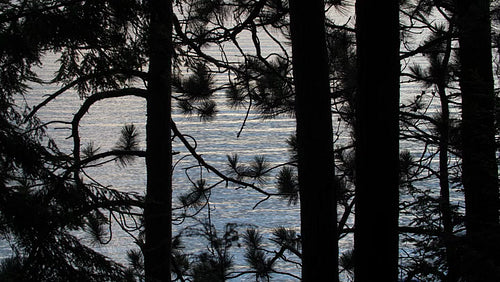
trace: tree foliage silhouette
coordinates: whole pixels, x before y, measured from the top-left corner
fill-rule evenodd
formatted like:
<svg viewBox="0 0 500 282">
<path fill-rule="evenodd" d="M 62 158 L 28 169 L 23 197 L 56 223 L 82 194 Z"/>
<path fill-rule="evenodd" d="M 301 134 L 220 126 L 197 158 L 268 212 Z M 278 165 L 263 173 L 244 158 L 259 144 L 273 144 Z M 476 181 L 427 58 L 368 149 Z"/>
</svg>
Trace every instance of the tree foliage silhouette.
<svg viewBox="0 0 500 282">
<path fill-rule="evenodd" d="M 364 120 L 358 103 L 375 83 L 365 83 L 357 74 L 370 59 L 382 58 L 386 43 L 364 49 L 363 33 L 353 27 L 351 4 L 344 1 L 324 1 L 324 10 L 310 4 L 299 13 L 316 7 L 317 21 L 324 17 L 325 37 L 306 47 L 312 49 L 325 43 L 327 53 L 309 51 L 305 57 L 296 49 L 298 41 L 294 29 L 296 2 L 260 0 L 254 1 L 174 1 L 172 7 L 152 8 L 155 1 L 128 1 L 5 1 L 0 4 L 1 67 L 0 80 L 1 199 L 2 237 L 8 238 L 17 256 L 4 262 L 2 275 L 24 275 L 20 280 L 39 275 L 52 280 L 80 277 L 90 280 L 151 279 L 155 263 L 162 264 L 160 279 L 195 280 L 222 280 L 250 276 L 263 280 L 283 275 L 299 280 L 298 274 L 280 272 L 281 263 L 302 268 L 304 280 L 311 271 L 326 271 L 329 278 L 335 279 L 337 263 L 343 278 L 363 279 L 360 256 L 368 263 L 390 261 L 391 280 L 395 277 L 394 235 L 401 234 L 399 274 L 406 279 L 441 280 L 474 279 L 495 271 L 480 271 L 484 261 L 496 263 L 490 256 L 494 245 L 478 246 L 476 242 L 495 242 L 494 233 L 475 230 L 470 194 L 484 181 L 470 181 L 466 160 L 478 154 L 467 142 L 467 136 L 480 136 L 490 144 L 477 149 L 494 147 L 492 120 L 494 100 L 492 84 L 488 86 L 488 107 L 478 107 L 488 113 L 476 115 L 477 120 L 488 119 L 488 134 L 469 134 L 465 120 L 476 120 L 467 115 L 468 107 L 478 101 L 464 85 L 478 80 L 467 71 L 467 51 L 468 41 L 485 43 L 480 54 L 487 54 L 492 47 L 488 40 L 474 39 L 483 33 L 466 34 L 470 28 L 490 29 L 484 25 L 471 25 L 476 20 L 459 20 L 463 17 L 475 17 L 466 6 L 470 1 L 403 1 L 399 3 L 402 77 L 402 90 L 406 81 L 421 83 L 406 89 L 399 108 L 402 148 L 396 170 L 397 153 L 392 154 L 393 166 L 380 174 L 364 177 L 359 167 L 373 160 L 370 170 L 385 169 L 378 163 L 387 156 L 362 158 L 361 144 L 378 144 L 373 152 L 397 140 L 394 134 L 381 134 L 379 125 L 370 126 L 372 141 L 365 143 L 360 133 Z M 185 115 L 197 115 L 203 122 L 212 121 L 221 108 L 214 96 L 224 92 L 229 105 L 242 112 L 242 124 L 237 136 L 244 136 L 246 124 L 253 112 L 265 119 L 284 114 L 303 120 L 299 105 L 320 102 L 324 115 L 334 119 L 335 128 L 319 129 L 305 136 L 299 133 L 289 139 L 290 160 L 282 164 L 273 164 L 263 155 L 247 159 L 236 153 L 227 157 L 229 173 L 210 163 L 198 151 L 196 136 L 189 136 L 168 116 L 170 88 L 173 102 Z M 280 197 L 292 205 L 301 202 L 304 224 L 301 232 L 281 227 L 266 235 L 254 225 L 242 236 L 238 236 L 240 226 L 227 225 L 225 231 L 216 230 L 210 215 L 212 188 L 223 186 L 249 188 L 263 195 L 254 206 L 272 197 Z M 180 223 L 190 218 L 198 224 L 198 233 L 183 228 L 179 236 L 171 236 L 166 212 L 162 224 L 150 222 L 151 199 L 163 198 L 161 211 L 169 211 L 168 173 L 148 173 L 150 178 L 168 180 L 153 186 L 162 190 L 158 198 L 149 188 L 147 201 L 137 193 L 124 193 L 87 178 L 92 168 L 111 161 L 125 167 L 138 157 L 148 158 L 149 168 L 161 168 L 151 162 L 152 155 L 166 172 L 190 157 L 196 163 L 184 169 L 186 193 L 173 200 L 172 218 Z M 148 102 L 147 150 L 142 150 L 137 126 L 126 125 L 114 146 L 107 148 L 95 140 L 83 145 L 81 125 L 89 110 L 99 101 L 135 95 Z M 46 127 L 62 121 L 42 123 L 36 119 L 36 113 L 55 98 L 75 92 L 83 99 L 80 107 L 69 121 L 61 122 L 71 128 L 72 153 L 61 151 L 43 131 Z M 119 225 L 142 249 L 129 251 L 130 269 L 116 264 L 72 236 L 74 230 L 85 230 L 97 245 L 114 239 L 108 230 L 111 225 Z M 381 210 L 380 203 L 397 195 L 393 185 L 387 197 L 381 197 L 377 181 L 390 172 L 393 180 L 398 179 L 401 192 L 399 226 L 394 225 L 395 200 L 384 206 L 392 211 L 391 227 L 363 231 L 363 209 L 374 215 Z M 314 180 L 337 188 L 312 204 L 301 198 L 306 194 L 302 156 L 325 157 L 308 166 L 324 168 L 327 181 Z M 310 55 L 323 56 L 308 62 L 315 64 L 305 74 L 312 76 L 317 70 L 315 62 L 328 63 L 328 71 L 323 65 L 321 77 L 324 95 L 300 100 L 302 92 L 299 60 Z M 337 229 L 337 234 L 317 232 L 322 238 L 317 240 L 328 267 L 311 263 L 306 224 L 312 219 L 327 223 L 330 231 Z M 366 234 L 374 234 L 374 246 L 382 247 L 385 240 L 392 242 L 392 260 L 359 254 L 359 243 Z M 29 93 L 27 84 L 59 87 L 30 111 L 22 108 L 22 94 Z M 50 53 L 59 58 L 59 70 L 50 82 L 37 78 L 34 67 L 43 66 L 43 55 Z M 232 264 L 231 251 L 239 237 L 245 249 L 248 266 L 243 271 Z M 379 109 L 390 105 L 393 116 L 398 107 L 381 99 L 367 104 L 368 122 L 389 111 Z M 190 256 L 182 241 L 195 237 L 207 241 L 206 251 Z M 151 140 L 177 140 L 186 150 L 173 153 L 165 141 L 161 153 L 152 153 Z M 327 149 L 314 154 L 304 154 L 305 140 L 317 137 Z M 146 249 L 155 241 L 164 243 L 158 259 L 153 259 Z M 338 208 L 338 217 L 320 211 L 312 212 L 307 208 L 321 205 Z M 371 186 L 378 186 L 376 196 L 365 198 L 364 180 Z M 486 23 L 490 3 L 482 2 L 480 19 Z M 389 65 L 384 62 L 366 76 L 373 78 Z M 356 240 L 354 253 L 345 246 L 354 232 Z M 490 173 L 490 189 L 498 192 L 497 177 Z M 337 238 L 342 242 L 340 262 L 336 263 L 336 252 Z M 164 76 L 157 80 L 153 74 L 158 65 L 163 66 Z M 492 203 L 481 205 L 493 215 L 498 208 Z M 395 2 L 390 10 L 376 4 L 381 13 L 395 12 Z M 374 24 L 362 17 L 356 17 L 360 30 L 363 23 Z M 494 21 L 498 17 L 497 3 L 492 3 Z M 374 56 L 363 57 L 364 51 L 380 51 Z M 491 72 L 491 57 L 488 62 L 479 64 Z M 152 92 L 161 93 L 164 99 L 154 100 Z M 484 172 L 496 168 L 490 152 L 490 166 Z M 265 39 L 274 44 L 271 52 L 264 44 Z M 323 32 L 321 27 L 307 34 L 313 36 Z M 167 60 L 172 62 L 172 77 L 169 82 L 169 68 Z M 172 18 L 152 16 L 162 11 Z M 132 227 L 125 224 L 124 217 L 134 223 Z M 367 198 L 372 201 L 372 209 L 365 205 Z M 172 156 L 176 158 L 176 164 L 167 164 Z M 162 25 L 168 32 L 155 32 Z M 142 217 L 142 209 L 146 209 L 147 219 Z M 42 241 L 47 248 L 38 249 Z"/>
</svg>

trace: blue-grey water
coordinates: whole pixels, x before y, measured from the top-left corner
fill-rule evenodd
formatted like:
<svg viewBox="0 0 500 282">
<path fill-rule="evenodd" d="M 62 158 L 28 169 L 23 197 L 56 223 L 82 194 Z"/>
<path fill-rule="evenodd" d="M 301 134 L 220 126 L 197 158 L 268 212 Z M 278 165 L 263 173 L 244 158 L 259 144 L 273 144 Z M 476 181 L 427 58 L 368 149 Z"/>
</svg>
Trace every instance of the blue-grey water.
<svg viewBox="0 0 500 282">
<path fill-rule="evenodd" d="M 214 121 L 202 122 L 196 116 L 187 117 L 175 111 L 173 118 L 182 133 L 192 136 L 197 141 L 197 151 L 207 162 L 223 172 L 228 172 L 227 155 L 237 153 L 242 161 L 250 161 L 257 155 L 266 157 L 271 166 L 289 161 L 289 155 L 286 140 L 295 130 L 294 118 L 282 115 L 272 119 L 261 119 L 257 113 L 251 112 L 239 139 L 237 135 L 244 121 L 246 109 L 232 109 L 226 105 L 224 93 L 215 93 L 219 112 Z M 225 223 L 236 223 L 242 225 L 239 231 L 243 232 L 246 227 L 253 226 L 257 228 L 268 238 L 273 228 L 281 226 L 294 229 L 299 233 L 299 209 L 278 198 L 271 198 L 256 206 L 265 196 L 248 188 L 242 189 L 231 184 L 221 184 L 212 190 L 210 200 L 210 212 L 213 223 L 221 232 Z M 101 101 L 92 106 L 81 123 L 80 132 L 83 144 L 93 142 L 102 152 L 112 148 L 118 140 L 122 126 L 126 124 L 135 124 L 141 135 L 141 148 L 145 150 L 145 100 L 135 97 L 126 97 Z M 143 159 L 139 159 L 124 168 L 112 162 L 97 168 L 85 170 L 91 177 L 103 185 L 123 191 L 128 191 L 144 194 L 146 185 L 145 164 Z M 74 91 L 68 91 L 41 109 L 37 115 L 44 121 L 58 120 L 69 121 L 82 102 Z M 174 164 L 178 160 L 174 173 L 174 199 L 189 189 L 190 185 L 185 173 L 186 169 L 197 164 L 177 140 L 174 144 L 174 150 L 179 152 L 174 158 Z M 108 245 L 95 247 L 108 256 L 126 264 L 126 251 L 135 247 L 131 237 L 114 225 L 113 232 L 113 239 Z M 69 127 L 64 124 L 49 124 L 48 132 L 62 150 L 71 153 L 72 141 Z M 41 102 L 45 96 L 55 92 L 59 87 L 51 85 L 34 86 L 26 98 L 28 104 L 33 106 Z M 43 69 L 39 71 L 41 78 L 49 80 L 57 68 L 57 63 L 54 55 L 48 54 Z M 206 242 L 197 238 L 185 238 L 186 253 L 196 253 L 206 249 Z M 422 88 L 419 84 L 402 84 L 402 103 L 421 93 Z M 195 179 L 201 172 L 211 185 L 219 181 L 215 175 L 199 169 L 189 169 L 188 174 Z M 236 246 L 231 249 L 236 261 L 235 269 L 243 269 L 245 265 L 242 248 Z M 273 193 L 275 179 L 272 173 L 265 184 L 256 184 Z M 0 258 L 10 256 L 9 246 L 4 242 L 0 242 Z M 276 49 L 272 40 L 263 40 L 263 48 L 269 52 Z M 352 244 L 351 238 L 347 237 L 341 241 L 341 250 L 349 249 Z M 300 276 L 300 270 L 291 265 L 283 265 L 284 270 Z M 341 129 L 340 142 L 347 142 L 349 138 L 349 130 Z M 408 143 L 402 143 L 402 147 L 418 154 L 419 149 Z M 174 233 L 195 222 L 187 220 L 183 225 L 174 225 Z M 294 281 L 286 276 L 276 276 L 275 281 Z M 255 280 L 250 275 L 236 278 L 235 281 Z M 227 45 L 229 51 L 234 53 L 237 60 L 237 50 Z M 205 210 L 197 216 L 201 219 L 208 214 Z M 90 240 L 82 233 L 82 240 Z M 178 206 L 179 202 L 174 202 L 174 206 Z"/>
<path fill-rule="evenodd" d="M 263 120 L 257 113 L 251 113 L 239 137 L 237 135 L 244 121 L 246 109 L 232 109 L 226 105 L 224 93 L 217 93 L 215 97 L 219 112 L 212 122 L 201 122 L 197 116 L 188 117 L 175 111 L 173 118 L 182 133 L 192 136 L 197 141 L 197 152 L 211 165 L 228 174 L 227 155 L 238 154 L 242 163 L 251 161 L 257 155 L 265 157 L 271 166 L 287 162 L 289 158 L 286 140 L 295 130 L 294 120 L 290 117 L 284 116 Z M 250 189 L 242 189 L 234 185 L 221 184 L 212 190 L 210 200 L 212 222 L 221 233 L 226 222 L 240 224 L 240 232 L 251 226 L 258 228 L 262 233 L 269 235 L 273 228 L 282 226 L 299 230 L 299 213 L 298 206 L 291 206 L 285 201 L 278 198 L 271 198 L 254 207 L 266 196 Z M 126 124 L 134 124 L 140 133 L 141 149 L 145 149 L 145 102 L 142 98 L 132 97 L 124 97 L 99 102 L 93 105 L 81 123 L 80 130 L 82 146 L 91 142 L 103 152 L 112 149 L 119 137 L 121 128 Z M 113 162 L 95 168 L 86 170 L 87 174 L 102 185 L 123 191 L 128 191 L 144 194 L 146 185 L 145 162 L 139 158 L 125 168 Z M 75 91 L 68 91 L 38 111 L 38 117 L 43 121 L 70 121 L 82 102 Z M 179 141 L 174 141 L 174 151 L 180 152 L 173 157 L 176 164 L 174 172 L 174 207 L 180 205 L 176 198 L 187 191 L 191 186 L 185 174 L 187 168 L 197 164 L 195 160 L 189 157 L 189 153 Z M 108 245 L 95 247 L 108 256 L 126 264 L 126 251 L 136 247 L 132 239 L 115 224 L 113 230 L 113 239 Z M 72 149 L 71 129 L 65 124 L 52 123 L 48 127 L 47 132 L 56 142 L 61 150 L 70 153 Z M 28 103 L 33 106 L 41 102 L 46 96 L 57 90 L 57 86 L 45 86 L 35 86 L 26 97 Z M 187 237 L 184 242 L 186 253 L 196 253 L 205 249 L 207 241 Z M 58 66 L 52 54 L 46 58 L 41 77 L 48 80 Z M 220 181 L 213 173 L 198 169 L 189 169 L 188 174 L 196 180 L 201 171 L 210 185 Z M 235 256 L 237 268 L 244 264 L 242 248 L 233 247 L 232 252 Z M 271 174 L 263 188 L 274 193 L 275 174 Z M 0 246 L 0 257 L 5 257 L 10 254 L 8 245 L 3 242 Z M 174 225 L 174 233 L 193 223 L 188 220 L 181 225 Z M 207 216 L 207 212 L 203 211 L 197 217 L 202 219 Z M 82 240 L 91 240 L 82 232 Z M 289 269 L 296 273 L 298 269 Z"/>
</svg>

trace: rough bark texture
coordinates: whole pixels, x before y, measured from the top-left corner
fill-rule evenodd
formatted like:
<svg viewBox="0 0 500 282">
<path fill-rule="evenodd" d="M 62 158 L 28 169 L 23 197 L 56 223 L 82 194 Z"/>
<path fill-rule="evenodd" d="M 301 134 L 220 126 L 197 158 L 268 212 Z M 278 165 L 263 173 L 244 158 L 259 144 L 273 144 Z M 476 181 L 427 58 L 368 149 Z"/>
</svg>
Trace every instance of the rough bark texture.
<svg viewBox="0 0 500 282">
<path fill-rule="evenodd" d="M 399 107 L 399 21 L 398 16 L 399 1 L 395 0 L 380 1 L 358 0 L 356 4 L 356 13 L 358 76 L 358 86 L 356 100 L 356 122 L 355 126 L 356 140 L 356 193 L 354 251 L 355 281 L 398 281 L 398 235 L 399 155 L 399 126 L 398 121 Z"/>
<path fill-rule="evenodd" d="M 301 215 L 302 256 L 302 281 L 338 281 L 338 252 L 336 219 L 337 215 L 334 182 L 334 158 L 330 92 L 329 85 L 324 20 L 324 2 L 320 0 L 309 1 L 293 0 L 290 3 L 290 13 L 293 61 L 293 69 L 296 97 L 297 140 L 298 144 L 298 167 L 300 191 Z"/>
<path fill-rule="evenodd" d="M 170 0 L 149 0 L 150 10 L 150 30 L 149 47 L 150 55 L 147 106 L 147 137 L 146 161 L 147 171 L 147 182 L 146 201 L 144 213 L 145 227 L 145 245 L 143 250 L 144 254 L 146 281 L 171 281 L 170 271 L 171 239 L 172 231 L 171 227 L 172 173 L 171 140 L 171 75 L 172 41 L 172 4 Z"/>
</svg>

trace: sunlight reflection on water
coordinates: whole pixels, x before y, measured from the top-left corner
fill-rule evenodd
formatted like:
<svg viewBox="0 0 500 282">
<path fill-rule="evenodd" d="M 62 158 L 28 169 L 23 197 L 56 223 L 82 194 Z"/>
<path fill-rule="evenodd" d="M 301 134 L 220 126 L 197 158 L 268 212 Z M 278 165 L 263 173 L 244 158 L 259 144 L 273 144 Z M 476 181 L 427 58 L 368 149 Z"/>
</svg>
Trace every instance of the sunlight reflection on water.
<svg viewBox="0 0 500 282">
<path fill-rule="evenodd" d="M 193 136 L 198 144 L 197 152 L 202 155 L 207 162 L 223 172 L 228 172 L 226 155 L 238 153 L 242 161 L 251 161 L 254 156 L 263 155 L 271 165 L 287 162 L 289 158 L 286 140 L 295 130 L 294 120 L 286 116 L 265 120 L 260 119 L 256 113 L 251 114 L 240 137 L 236 136 L 242 125 L 246 109 L 236 110 L 227 107 L 223 93 L 218 93 L 216 97 L 219 113 L 214 122 L 201 122 L 195 117 L 185 117 L 176 112 L 173 117 L 181 132 Z M 250 189 L 238 189 L 233 185 L 220 185 L 212 191 L 210 200 L 212 221 L 221 232 L 225 223 L 236 223 L 242 225 L 241 232 L 248 226 L 254 226 L 263 232 L 265 237 L 269 237 L 273 229 L 280 226 L 292 228 L 299 232 L 299 206 L 289 206 L 286 201 L 276 198 L 272 198 L 254 207 L 264 196 Z M 145 102 L 139 97 L 124 97 L 97 103 L 91 108 L 81 124 L 80 131 L 83 145 L 92 141 L 104 151 L 110 149 L 116 144 L 122 125 L 132 123 L 137 126 L 141 135 L 141 148 L 145 149 Z M 99 168 L 87 170 L 89 174 L 104 185 L 124 191 L 131 191 L 143 194 L 145 190 L 146 180 L 144 160 L 139 159 L 127 167 L 121 167 L 111 163 Z M 74 92 L 68 92 L 50 103 L 39 112 L 39 117 L 43 120 L 62 120 L 69 121 L 82 102 Z M 109 245 L 98 247 L 103 253 L 125 264 L 126 251 L 136 247 L 130 237 L 115 226 L 113 232 L 114 240 Z M 193 160 L 187 159 L 178 164 L 174 173 L 174 199 L 187 190 L 190 185 L 186 178 L 184 168 L 197 164 Z M 52 125 L 47 129 L 50 136 L 55 139 L 62 150 L 69 153 L 72 147 L 69 130 L 66 125 Z M 30 105 L 35 105 L 43 100 L 43 96 L 52 93 L 56 90 L 56 86 L 44 86 L 45 88 L 35 87 L 27 97 Z M 206 242 L 191 238 L 185 238 L 186 252 L 195 253 L 205 248 Z M 401 102 L 407 97 L 420 93 L 421 86 L 413 84 L 403 84 L 401 90 L 404 95 Z M 232 252 L 236 261 L 235 269 L 244 268 L 243 248 L 233 247 Z M 41 78 L 50 78 L 57 66 L 49 59 Z M 178 142 L 174 142 L 174 151 L 181 152 L 174 157 L 174 162 L 189 153 Z M 214 175 L 203 171 L 205 177 L 211 185 L 219 179 Z M 341 242 L 341 249 L 345 250 L 351 247 L 351 240 L 349 236 Z M 274 186 L 275 179 L 272 175 L 264 187 L 271 192 Z M 0 257 L 9 254 L 9 247 L 0 243 Z M 174 225 L 174 232 L 179 231 L 185 226 L 196 223 L 188 220 L 183 226 Z M 340 142 L 346 142 L 349 138 L 349 131 L 343 131 Z M 300 270 L 289 266 L 282 271 L 290 271 L 298 275 Z M 191 170 L 190 175 L 199 173 L 199 170 Z"/>
</svg>

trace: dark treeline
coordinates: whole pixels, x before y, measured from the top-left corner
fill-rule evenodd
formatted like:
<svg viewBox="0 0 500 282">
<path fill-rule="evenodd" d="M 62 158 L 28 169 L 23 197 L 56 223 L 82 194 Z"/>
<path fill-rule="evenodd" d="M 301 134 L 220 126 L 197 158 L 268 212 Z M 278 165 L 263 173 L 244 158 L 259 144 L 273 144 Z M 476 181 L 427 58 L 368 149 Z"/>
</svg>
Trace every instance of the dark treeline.
<svg viewBox="0 0 500 282">
<path fill-rule="evenodd" d="M 500 281 L 500 245 L 498 171 L 498 100 L 494 82 L 497 78 L 500 7 L 498 1 L 476 0 L 353 1 L 207 0 L 43 0 L 39 1 L 0 1 L 0 236 L 12 246 L 12 257 L 1 261 L 0 278 L 4 281 L 220 281 L 249 277 L 268 282 L 276 277 L 308 281 L 416 281 Z M 185 135 L 170 114 L 174 107 L 205 122 L 217 122 L 216 93 L 225 93 L 227 103 L 243 112 L 241 131 L 251 111 L 265 119 L 287 114 L 296 117 L 297 132 L 286 141 L 290 148 L 289 162 L 272 167 L 259 155 L 246 164 L 235 154 L 226 157 L 229 170 L 220 170 L 197 153 L 196 136 Z M 266 237 L 257 229 L 227 223 L 224 230 L 216 229 L 211 219 L 210 192 L 221 187 L 244 188 L 260 193 L 265 200 L 275 196 L 292 205 L 300 204 L 300 232 L 278 226 Z M 137 127 L 125 124 L 114 148 L 103 150 L 91 143 L 82 145 L 80 123 L 94 103 L 127 96 L 138 96 L 146 101 L 146 149 L 141 149 Z M 144 158 L 147 181 L 143 191 L 124 192 L 93 180 L 89 169 L 112 161 L 125 167 L 136 158 Z M 86 232 L 98 246 L 115 239 L 106 232 L 112 225 L 131 235 L 127 266 L 117 263 L 77 238 L 77 232 Z M 83 102 L 70 120 L 39 120 L 36 112 L 61 95 L 79 95 Z M 54 124 L 68 126 L 72 152 L 61 151 L 46 130 Z M 37 76 L 47 54 L 57 57 L 58 71 L 46 82 Z M 59 90 L 47 94 L 41 104 L 26 106 L 32 88 L 49 86 Z M 233 267 L 232 247 L 242 245 L 247 266 Z M 206 249 L 192 255 L 182 246 L 191 239 L 206 242 Z M 188 191 L 177 199 L 172 199 L 172 181 L 181 181 Z M 421 88 L 416 93 L 402 93 L 400 89 L 409 82 Z M 281 270 L 284 265 L 301 269 L 301 276 Z M 339 240 L 352 242 L 353 250 L 339 249 Z M 172 152 L 172 141 L 181 143 L 186 151 Z M 185 170 L 186 179 L 173 179 L 174 170 Z M 191 158 L 196 164 L 183 169 L 177 164 Z M 260 43 L 266 38 L 276 47 L 268 51 Z M 238 61 L 225 52 L 229 45 L 238 53 Z M 184 226 L 185 219 L 198 222 L 197 227 Z M 181 226 L 179 234 L 172 234 L 172 223 Z M 228 78 L 216 85 L 215 76 Z"/>
</svg>

